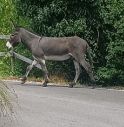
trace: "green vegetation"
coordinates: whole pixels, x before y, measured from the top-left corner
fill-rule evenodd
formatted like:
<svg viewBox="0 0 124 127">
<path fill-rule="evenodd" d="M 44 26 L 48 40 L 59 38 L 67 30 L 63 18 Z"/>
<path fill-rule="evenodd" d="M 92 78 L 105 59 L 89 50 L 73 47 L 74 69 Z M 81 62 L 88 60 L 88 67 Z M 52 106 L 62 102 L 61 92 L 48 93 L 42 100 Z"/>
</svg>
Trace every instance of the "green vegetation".
<svg viewBox="0 0 124 127">
<path fill-rule="evenodd" d="M 106 66 L 102 67 L 99 68 L 98 73 L 101 80 L 102 81 L 110 83 L 124 83 L 124 1 L 122 0 L 108 0 L 107 3 L 106 1 L 102 7 L 102 13 L 101 13 L 104 20 L 104 24 L 106 25 L 106 38 L 108 39 L 107 44 L 106 51 L 107 53 L 105 57 L 106 61 Z"/>
<path fill-rule="evenodd" d="M 14 4 L 13 6 L 12 0 L 0 0 L 0 34 L 9 34 L 10 32 L 12 27 L 11 26 L 10 28 L 11 24 L 9 20 L 11 17 L 14 17 L 14 12 L 15 8 L 14 10 Z M 8 63 L 5 59 L 1 59 L 0 57 L 0 76 L 4 76 L 9 75 L 10 70 L 8 69 L 9 61 Z M 5 42 L 0 40 L 0 52 L 2 51 L 6 51 L 5 44 Z"/>
<path fill-rule="evenodd" d="M 47 36 L 71 36 L 76 35 L 87 40 L 92 49 L 92 55 L 94 63 L 94 71 L 99 83 L 112 84 L 117 84 L 124 83 L 124 24 L 124 0 L 36 0 L 38 1 L 31 0 L 1 0 L 4 6 L 0 5 L 0 8 L 3 7 L 0 23 L 2 29 L 2 33 L 7 34 L 11 31 L 11 24 L 9 19 L 10 17 L 20 25 L 31 29 L 40 35 Z M 73 64 L 70 60 L 65 62 L 46 62 L 51 75 L 60 75 L 68 79 L 73 79 L 74 75 L 74 69 Z M 21 75 L 25 73 L 26 65 L 19 61 L 17 61 L 15 65 L 15 70 L 13 75 Z M 30 57 L 32 55 L 21 45 L 15 50 Z M 31 76 L 41 77 L 42 73 L 35 69 L 31 74 Z M 8 64 L 2 64 L 8 62 L 3 60 L 0 63 L 1 64 L 0 73 L 2 75 L 5 69 L 4 68 L 2 72 L 2 67 L 7 68 L 9 66 L 3 67 Z M 87 76 L 83 70 L 81 77 L 81 81 L 87 80 Z M 0 50 L 4 49 L 2 47 L 4 43 L 0 43 Z M 7 75 L 11 75 L 9 69 L 6 73 Z M 10 6 L 6 2 L 8 1 Z"/>
</svg>

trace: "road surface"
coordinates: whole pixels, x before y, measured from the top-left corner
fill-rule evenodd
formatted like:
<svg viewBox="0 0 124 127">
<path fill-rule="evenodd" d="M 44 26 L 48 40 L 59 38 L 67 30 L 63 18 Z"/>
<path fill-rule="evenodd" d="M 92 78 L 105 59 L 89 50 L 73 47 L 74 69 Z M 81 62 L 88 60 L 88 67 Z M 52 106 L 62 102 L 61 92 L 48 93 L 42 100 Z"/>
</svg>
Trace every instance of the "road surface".
<svg viewBox="0 0 124 127">
<path fill-rule="evenodd" d="M 73 88 L 61 87 L 49 86 L 45 88 L 42 87 L 35 83 L 27 83 L 24 85 L 22 85 L 18 82 L 7 81 L 8 86 L 13 90 L 14 90 L 17 96 L 16 100 L 16 102 L 14 98 L 14 112 L 11 117 L 11 118 L 6 117 L 2 118 L 0 123 L 0 127 L 124 127 L 124 91 L 101 89 L 95 88 L 97 89 L 83 88 Z"/>
</svg>

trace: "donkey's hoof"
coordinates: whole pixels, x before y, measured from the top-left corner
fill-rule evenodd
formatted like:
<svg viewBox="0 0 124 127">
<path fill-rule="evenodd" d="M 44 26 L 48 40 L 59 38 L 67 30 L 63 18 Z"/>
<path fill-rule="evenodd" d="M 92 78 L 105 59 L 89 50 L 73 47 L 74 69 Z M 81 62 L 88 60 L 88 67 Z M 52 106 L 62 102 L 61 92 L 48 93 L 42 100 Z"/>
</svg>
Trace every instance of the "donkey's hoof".
<svg viewBox="0 0 124 127">
<path fill-rule="evenodd" d="M 68 87 L 70 88 L 74 88 L 72 87 L 77 84 L 74 83 L 70 83 Z"/>
<path fill-rule="evenodd" d="M 73 85 L 69 84 L 68 88 L 73 88 Z"/>
<path fill-rule="evenodd" d="M 45 81 L 42 85 L 42 87 L 47 87 L 47 83 Z"/>
<path fill-rule="evenodd" d="M 95 89 L 96 87 L 96 82 L 97 81 L 93 80 L 91 82 L 92 89 Z"/>
<path fill-rule="evenodd" d="M 92 85 L 91 89 L 95 89 L 96 87 L 96 85 Z"/>
<path fill-rule="evenodd" d="M 22 77 L 21 79 L 20 77 L 21 83 L 22 84 L 24 84 L 26 82 L 27 78 L 26 77 Z"/>
</svg>

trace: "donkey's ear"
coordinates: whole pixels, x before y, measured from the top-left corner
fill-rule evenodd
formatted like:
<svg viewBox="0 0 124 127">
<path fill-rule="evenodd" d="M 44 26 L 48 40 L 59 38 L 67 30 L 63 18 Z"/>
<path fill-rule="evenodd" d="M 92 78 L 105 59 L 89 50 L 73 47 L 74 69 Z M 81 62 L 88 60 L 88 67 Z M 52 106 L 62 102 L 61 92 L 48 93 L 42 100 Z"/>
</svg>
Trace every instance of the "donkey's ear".
<svg viewBox="0 0 124 127">
<path fill-rule="evenodd" d="M 15 31 L 17 31 L 17 34 L 20 30 L 20 26 L 16 26 Z"/>
</svg>

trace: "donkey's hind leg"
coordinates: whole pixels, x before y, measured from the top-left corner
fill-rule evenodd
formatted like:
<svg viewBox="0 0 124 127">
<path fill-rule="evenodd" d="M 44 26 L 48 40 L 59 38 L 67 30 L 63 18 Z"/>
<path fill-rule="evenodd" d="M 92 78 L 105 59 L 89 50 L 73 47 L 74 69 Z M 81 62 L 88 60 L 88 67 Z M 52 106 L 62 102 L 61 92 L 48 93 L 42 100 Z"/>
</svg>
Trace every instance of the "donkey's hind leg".
<svg viewBox="0 0 124 127">
<path fill-rule="evenodd" d="M 24 84 L 26 81 L 29 74 L 33 67 L 34 66 L 38 63 L 36 62 L 38 61 L 34 60 L 31 65 L 30 65 L 27 67 L 25 75 L 21 78 L 21 82 L 22 80 L 21 84 Z"/>
<path fill-rule="evenodd" d="M 79 63 L 75 60 L 73 60 L 75 68 L 76 73 L 75 76 L 75 77 L 72 83 L 69 84 L 69 88 L 72 88 L 75 84 L 76 86 L 76 83 L 79 77 L 80 73 L 80 67 Z"/>
<path fill-rule="evenodd" d="M 93 74 L 91 65 L 84 59 L 82 59 L 81 58 L 80 63 L 84 68 L 88 74 L 90 78 L 92 85 L 93 83 L 93 89 L 95 86 L 95 80 Z"/>
<path fill-rule="evenodd" d="M 45 80 L 43 84 L 41 85 L 44 87 L 46 87 L 48 82 L 49 82 L 48 71 L 46 66 L 45 61 L 44 59 L 40 59 L 39 62 L 44 73 L 44 78 Z"/>
</svg>

